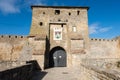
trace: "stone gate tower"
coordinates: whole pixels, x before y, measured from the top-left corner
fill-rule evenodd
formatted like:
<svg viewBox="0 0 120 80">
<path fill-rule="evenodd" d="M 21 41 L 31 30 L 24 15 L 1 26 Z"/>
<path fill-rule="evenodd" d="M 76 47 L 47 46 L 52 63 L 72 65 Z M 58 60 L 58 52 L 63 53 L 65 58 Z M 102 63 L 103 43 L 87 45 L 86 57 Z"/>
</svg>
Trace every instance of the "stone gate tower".
<svg viewBox="0 0 120 80">
<path fill-rule="evenodd" d="M 77 64 L 75 63 L 80 61 L 80 57 L 77 56 L 82 56 L 85 54 L 87 54 L 87 50 L 89 49 L 89 45 L 88 26 L 88 19 L 87 12 L 89 8 L 87 7 L 77 7 L 59 6 L 40 6 L 36 5 L 38 6 L 32 6 L 32 24 L 30 32 L 30 37 L 29 39 L 31 44 L 37 45 L 36 46 L 35 50 L 33 50 L 33 58 L 35 58 L 40 59 L 37 61 L 41 63 L 39 64 L 44 66 L 42 67 L 51 67 L 58 66 L 56 67 L 65 66 L 69 67 L 71 66 Z"/>
</svg>

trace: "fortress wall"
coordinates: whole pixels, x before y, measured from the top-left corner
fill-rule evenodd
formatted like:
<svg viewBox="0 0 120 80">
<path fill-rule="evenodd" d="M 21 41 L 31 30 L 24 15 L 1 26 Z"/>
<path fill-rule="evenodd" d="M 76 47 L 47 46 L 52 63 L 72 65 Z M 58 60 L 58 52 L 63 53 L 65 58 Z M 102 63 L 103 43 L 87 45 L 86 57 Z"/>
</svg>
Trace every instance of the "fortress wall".
<svg viewBox="0 0 120 80">
<path fill-rule="evenodd" d="M 45 46 L 46 47 L 45 43 L 46 45 L 45 41 L 46 43 L 46 38 L 44 37 L 45 38 L 37 36 L 35 37 L 18 36 L 4 35 L 0 35 L 0 60 L 3 61 L 22 61 L 37 60 L 39 64 L 39 66 L 40 64 L 43 69 L 44 65 L 44 58 L 45 48 L 46 50 Z"/>
<path fill-rule="evenodd" d="M 44 39 L 37 36 L 36 37 L 22 36 L 4 35 L 0 35 L 0 61 L 20 61 L 20 62 L 32 60 L 37 60 L 38 62 L 41 66 L 43 68 L 44 63 L 44 59 L 45 47 L 46 46 L 45 43 L 45 37 Z"/>
<path fill-rule="evenodd" d="M 104 39 L 90 39 L 90 51 L 89 58 L 119 58 L 120 57 L 120 53 L 119 48 L 120 50 L 118 43 L 120 42 L 118 40 L 114 40 Z"/>
<path fill-rule="evenodd" d="M 23 36 L 15 36 L 11 35 L 13 36 L 9 35 L 0 35 L 0 60 L 2 61 L 6 61 L 13 60 L 14 61 L 19 60 L 19 59 L 21 55 L 24 51 L 25 47 L 27 44 L 27 37 Z"/>
<path fill-rule="evenodd" d="M 32 58 L 30 59 L 35 60 L 37 60 L 38 64 L 40 65 L 43 70 L 44 68 L 44 62 L 45 58 L 44 60 L 45 54 L 46 47 L 45 49 L 46 45 L 46 38 L 44 37 L 34 36 L 36 37 L 29 37 L 28 39 L 29 43 L 30 51 L 32 55 L 31 54 Z"/>
</svg>

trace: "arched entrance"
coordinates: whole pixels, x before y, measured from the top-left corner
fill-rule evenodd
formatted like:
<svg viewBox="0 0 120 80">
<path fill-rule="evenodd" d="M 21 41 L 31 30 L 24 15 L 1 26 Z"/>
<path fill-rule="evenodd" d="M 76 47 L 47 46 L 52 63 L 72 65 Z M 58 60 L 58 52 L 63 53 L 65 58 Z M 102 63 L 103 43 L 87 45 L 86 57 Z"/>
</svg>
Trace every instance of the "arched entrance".
<svg viewBox="0 0 120 80">
<path fill-rule="evenodd" d="M 49 67 L 66 67 L 66 61 L 67 63 L 66 58 L 66 54 L 65 50 L 61 47 L 56 47 L 52 49 L 49 54 Z"/>
</svg>

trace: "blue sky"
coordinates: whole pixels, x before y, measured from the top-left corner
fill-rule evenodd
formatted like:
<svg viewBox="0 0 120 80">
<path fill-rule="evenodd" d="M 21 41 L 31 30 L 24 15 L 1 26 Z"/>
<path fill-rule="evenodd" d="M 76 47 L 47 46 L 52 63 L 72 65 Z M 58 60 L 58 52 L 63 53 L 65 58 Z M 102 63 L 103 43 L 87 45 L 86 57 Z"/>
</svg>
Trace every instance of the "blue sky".
<svg viewBox="0 0 120 80">
<path fill-rule="evenodd" d="M 120 4 L 120 0 L 0 0 L 0 34 L 3 35 L 1 34 L 19 35 L 28 35 L 30 30 L 31 24 L 32 14 L 30 6 L 34 4 L 41 5 L 58 6 L 86 6 L 90 7 L 89 11 L 88 12 L 89 32 L 90 37 L 95 38 L 113 38 L 120 35 L 120 8 L 119 10 Z"/>
</svg>

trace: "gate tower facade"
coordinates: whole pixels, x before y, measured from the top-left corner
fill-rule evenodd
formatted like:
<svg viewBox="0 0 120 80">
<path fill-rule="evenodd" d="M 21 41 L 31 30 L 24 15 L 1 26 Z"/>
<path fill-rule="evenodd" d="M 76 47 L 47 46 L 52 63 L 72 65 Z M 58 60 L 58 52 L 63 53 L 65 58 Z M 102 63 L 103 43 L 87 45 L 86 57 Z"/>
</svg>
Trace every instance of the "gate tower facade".
<svg viewBox="0 0 120 80">
<path fill-rule="evenodd" d="M 88 26 L 88 18 L 87 13 L 89 8 L 87 7 L 82 7 L 56 6 L 47 6 L 33 5 L 32 7 L 31 5 L 32 11 L 32 23 L 30 32 L 29 37 L 30 43 L 35 44 L 36 44 L 38 48 L 35 49 L 37 50 L 33 50 L 33 57 L 34 59 L 38 59 L 38 56 L 40 56 L 42 62 L 39 64 L 44 66 L 42 67 L 59 66 L 65 66 L 69 67 L 76 64 L 80 63 L 80 58 L 81 57 L 77 58 L 79 56 L 83 57 L 86 53 L 87 55 L 87 50 L 89 49 L 89 45 Z M 50 61 L 53 60 L 53 62 Z M 54 65 L 51 64 L 54 63 Z M 39 59 L 38 62 L 40 61 Z M 62 62 L 63 64 L 60 63 Z M 55 51 L 52 51 L 53 50 Z"/>
</svg>

